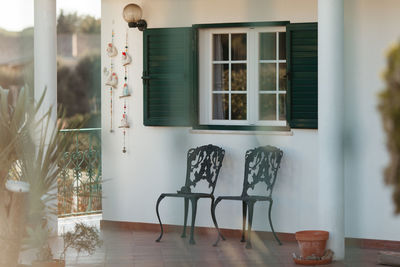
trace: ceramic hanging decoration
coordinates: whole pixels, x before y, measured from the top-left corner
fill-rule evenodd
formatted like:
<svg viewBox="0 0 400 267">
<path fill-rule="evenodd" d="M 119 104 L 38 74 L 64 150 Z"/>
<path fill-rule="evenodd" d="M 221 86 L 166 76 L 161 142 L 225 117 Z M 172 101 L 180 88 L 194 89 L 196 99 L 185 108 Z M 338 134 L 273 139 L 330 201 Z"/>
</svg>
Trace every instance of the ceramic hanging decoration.
<svg viewBox="0 0 400 267">
<path fill-rule="evenodd" d="M 123 115 L 122 113 L 121 125 L 120 128 L 122 128 L 123 132 L 123 147 L 122 152 L 125 153 L 127 152 L 126 147 L 126 131 L 129 126 L 127 111 L 127 99 L 130 95 L 128 83 L 128 65 L 132 62 L 132 58 L 131 57 L 128 53 L 128 30 L 127 28 L 126 35 L 126 40 L 125 51 L 122 52 L 121 62 L 124 67 L 124 83 L 123 87 L 122 94 L 119 98 L 124 98 Z"/>
<path fill-rule="evenodd" d="M 125 96 L 125 97 L 130 95 L 129 92 L 128 86 L 127 83 L 125 83 L 123 89 L 123 96 Z"/>
<path fill-rule="evenodd" d="M 104 72 L 106 79 L 105 86 L 109 86 L 110 94 L 110 132 L 113 132 L 113 89 L 117 88 L 118 82 L 118 77 L 116 73 L 114 71 L 114 64 L 113 59 L 116 55 L 117 57 L 118 52 L 114 44 L 114 29 L 112 29 L 112 36 L 111 43 L 108 44 L 106 50 L 107 55 L 110 57 L 110 70 L 105 69 Z"/>
<path fill-rule="evenodd" d="M 116 73 L 115 72 L 111 72 L 107 70 L 106 73 L 106 83 L 105 83 L 106 85 L 111 87 L 113 88 L 117 88 L 118 82 L 118 78 Z"/>
<path fill-rule="evenodd" d="M 126 111 L 126 107 L 124 104 L 124 112 L 122 116 L 121 123 L 121 127 L 125 128 L 129 128 L 128 118 L 127 117 Z"/>
<path fill-rule="evenodd" d="M 126 53 L 128 52 L 122 52 L 122 65 L 125 66 L 131 63 L 132 60 L 130 55 L 128 54 Z"/>
<path fill-rule="evenodd" d="M 118 53 L 118 52 L 116 48 L 113 43 L 109 43 L 107 47 L 107 55 L 110 57 L 115 57 Z"/>
</svg>

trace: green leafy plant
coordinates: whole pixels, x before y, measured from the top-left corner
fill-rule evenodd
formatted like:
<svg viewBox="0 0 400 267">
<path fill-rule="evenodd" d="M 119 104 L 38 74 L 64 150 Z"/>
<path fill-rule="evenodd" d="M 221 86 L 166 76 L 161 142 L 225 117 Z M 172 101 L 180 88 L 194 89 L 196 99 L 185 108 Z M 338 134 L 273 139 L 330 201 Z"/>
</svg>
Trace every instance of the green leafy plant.
<svg viewBox="0 0 400 267">
<path fill-rule="evenodd" d="M 30 233 L 36 232 L 42 229 L 47 228 L 46 222 L 49 215 L 56 214 L 56 198 L 57 179 L 61 170 L 58 163 L 73 141 L 71 137 L 61 134 L 59 130 L 63 124 L 64 116 L 60 119 L 58 124 L 52 120 L 52 108 L 45 110 L 41 109 L 45 95 L 45 91 L 39 100 L 35 102 L 28 88 L 23 88 L 18 91 L 13 91 L 0 88 L 0 239 L 0 266 L 16 266 L 20 249 L 23 241 L 24 247 L 31 247 L 28 245 L 37 245 L 39 242 L 31 242 Z M 19 194 L 8 191 L 5 185 L 7 180 L 12 180 L 24 182 L 30 184 L 29 194 Z M 25 234 L 29 235 L 23 240 Z M 45 240 L 47 235 L 42 235 Z M 78 125 L 73 125 L 78 128 Z"/>
<path fill-rule="evenodd" d="M 15 266 L 17 262 L 25 225 L 26 217 L 26 208 L 28 200 L 26 195 L 13 193 L 6 189 L 6 181 L 9 179 L 24 181 L 20 170 L 17 166 L 21 158 L 20 154 L 25 148 L 25 146 L 30 147 L 34 143 L 32 131 L 44 118 L 38 116 L 38 111 L 43 101 L 44 96 L 35 104 L 26 87 L 19 90 L 7 90 L 0 87 L 0 239 L 0 266 Z"/>
<path fill-rule="evenodd" d="M 380 95 L 379 109 L 381 113 L 383 124 L 387 137 L 387 147 L 390 154 L 390 161 L 388 166 L 386 167 L 384 175 L 386 183 L 394 187 L 393 198 L 396 208 L 395 213 L 400 214 L 400 43 L 399 43 L 393 47 L 388 54 L 387 59 L 387 67 L 384 74 L 384 78 L 386 87 Z"/>
</svg>

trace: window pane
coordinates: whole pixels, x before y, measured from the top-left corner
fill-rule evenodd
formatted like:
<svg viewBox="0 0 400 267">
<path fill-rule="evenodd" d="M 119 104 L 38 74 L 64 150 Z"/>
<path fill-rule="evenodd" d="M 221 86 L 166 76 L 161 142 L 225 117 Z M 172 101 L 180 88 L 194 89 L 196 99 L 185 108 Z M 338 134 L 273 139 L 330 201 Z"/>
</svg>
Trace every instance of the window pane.
<svg viewBox="0 0 400 267">
<path fill-rule="evenodd" d="M 262 120 L 276 120 L 276 94 L 259 94 L 259 119 Z"/>
<path fill-rule="evenodd" d="M 260 33 L 260 37 L 259 50 L 260 60 L 276 60 L 276 33 Z"/>
<path fill-rule="evenodd" d="M 259 66 L 259 90 L 261 91 L 272 90 L 276 90 L 276 64 L 274 63 L 261 63 Z"/>
<path fill-rule="evenodd" d="M 231 37 L 231 60 L 246 60 L 247 48 L 247 38 L 246 34 L 232 34 Z"/>
<path fill-rule="evenodd" d="M 227 34 L 213 34 L 213 59 L 216 61 L 220 61 L 224 60 L 225 61 L 229 60 L 229 35 Z"/>
<path fill-rule="evenodd" d="M 286 94 L 280 94 L 279 97 L 279 120 L 286 120 L 286 101 L 285 103 Z"/>
<path fill-rule="evenodd" d="M 246 120 L 247 118 L 247 94 L 232 94 L 231 97 L 231 113 L 232 111 L 231 119 L 234 120 Z"/>
<path fill-rule="evenodd" d="M 225 91 L 229 90 L 229 81 L 228 83 L 229 75 L 229 64 L 214 64 L 213 67 L 213 91 Z"/>
<path fill-rule="evenodd" d="M 284 91 L 286 91 L 287 87 L 286 80 L 286 63 L 282 63 L 284 64 L 279 64 L 279 90 Z"/>
<path fill-rule="evenodd" d="M 229 95 L 227 94 L 213 94 L 213 119 L 216 120 L 228 120 L 229 118 Z"/>
<path fill-rule="evenodd" d="M 231 90 L 238 91 L 246 91 L 247 85 L 247 75 L 246 64 L 232 64 L 231 67 Z"/>
<path fill-rule="evenodd" d="M 286 60 L 286 33 L 284 32 L 280 32 L 279 35 L 279 59 L 284 60 Z"/>
</svg>

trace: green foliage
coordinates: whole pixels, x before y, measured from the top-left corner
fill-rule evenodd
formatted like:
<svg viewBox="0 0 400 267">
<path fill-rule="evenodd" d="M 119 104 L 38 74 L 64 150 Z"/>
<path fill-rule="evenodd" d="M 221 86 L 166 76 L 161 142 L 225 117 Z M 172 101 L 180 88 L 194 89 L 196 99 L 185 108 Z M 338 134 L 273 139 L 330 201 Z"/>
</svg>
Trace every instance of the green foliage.
<svg viewBox="0 0 400 267">
<path fill-rule="evenodd" d="M 75 13 L 67 14 L 65 15 L 63 10 L 62 9 L 57 19 L 57 33 L 72 33 L 76 32 L 79 26 L 79 23 L 80 19 L 77 14 L 75 11 Z"/>
<path fill-rule="evenodd" d="M 55 207 L 57 196 L 54 192 L 57 187 L 57 179 L 61 170 L 60 161 L 63 156 L 63 152 L 68 150 L 73 141 L 71 136 L 60 133 L 65 115 L 62 115 L 58 125 L 52 119 L 52 107 L 46 110 L 41 108 L 45 95 L 46 89 L 37 103 L 32 99 L 31 94 L 27 88 L 23 88 L 16 92 L 0 88 L 0 196 L 2 200 L 7 193 L 4 187 L 5 179 L 11 179 L 28 182 L 31 187 L 26 201 L 27 205 L 26 213 L 20 216 L 26 218 L 27 226 L 23 220 L 20 230 L 10 237 L 11 240 L 20 240 L 19 234 L 26 228 L 28 236 L 24 241 L 25 248 L 34 247 L 43 247 L 43 240 L 47 240 L 47 233 L 48 229 L 46 224 L 48 216 L 56 212 Z M 7 227 L 10 219 L 5 209 L 0 209 L 1 227 Z M 71 125 L 78 129 L 81 125 Z M 13 177 L 7 177 L 8 173 L 12 173 Z M 1 230 L 5 232 L 6 228 Z"/>
<path fill-rule="evenodd" d="M 33 101 L 30 97 L 27 88 L 22 88 L 19 92 L 18 98 L 14 101 L 18 92 L 7 90 L 0 87 L 0 170 L 6 174 L 11 170 L 13 165 L 21 158 L 20 155 L 27 145 L 29 148 L 33 142 L 31 135 L 32 128 L 36 127 L 35 117 L 43 99 L 43 96 L 35 108 Z M 0 188 L 3 188 L 6 177 L 4 174 L 0 176 Z M 43 117 L 38 120 L 43 121 Z"/>
<path fill-rule="evenodd" d="M 100 19 L 97 19 L 91 16 L 80 16 L 76 13 L 65 14 L 62 9 L 57 19 L 57 33 L 75 33 L 79 32 L 89 34 L 100 34 L 101 30 L 101 23 Z"/>
<path fill-rule="evenodd" d="M 97 19 L 91 16 L 86 16 L 82 18 L 82 19 L 79 26 L 79 32 L 89 34 L 100 34 L 101 32 L 101 23 L 100 19 Z"/>
<path fill-rule="evenodd" d="M 379 109 L 383 120 L 383 124 L 387 137 L 387 147 L 390 154 L 390 164 L 386 167 L 384 175 L 386 183 L 394 187 L 393 198 L 396 208 L 395 213 L 400 214 L 400 43 L 399 43 L 391 49 L 387 57 L 387 67 L 384 76 L 386 87 L 384 91 L 380 95 Z"/>
<path fill-rule="evenodd" d="M 100 112 L 101 94 L 100 90 L 101 86 L 101 58 L 99 54 L 85 56 L 79 61 L 75 68 L 66 66 L 59 62 L 57 74 L 58 82 L 58 91 L 57 100 L 58 104 L 68 108 L 67 111 L 67 117 L 71 117 L 77 114 L 95 113 Z M 100 121 L 93 122 L 87 127 L 99 127 Z M 95 110 L 91 110 L 91 106 L 95 108 Z"/>
</svg>

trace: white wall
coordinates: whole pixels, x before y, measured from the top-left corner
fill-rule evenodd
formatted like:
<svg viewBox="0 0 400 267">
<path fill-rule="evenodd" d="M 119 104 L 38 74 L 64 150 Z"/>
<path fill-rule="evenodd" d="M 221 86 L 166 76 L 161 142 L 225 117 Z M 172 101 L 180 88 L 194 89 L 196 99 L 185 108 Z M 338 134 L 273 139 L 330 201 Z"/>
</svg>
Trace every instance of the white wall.
<svg viewBox="0 0 400 267">
<path fill-rule="evenodd" d="M 268 144 L 280 147 L 285 152 L 274 194 L 273 220 L 276 231 L 292 233 L 301 229 L 318 228 L 318 221 L 316 217 L 318 179 L 317 130 L 293 130 L 291 134 L 269 135 L 240 134 L 232 132 L 225 134 L 192 132 L 189 128 L 143 127 L 143 89 L 141 80 L 142 64 L 142 33 L 135 29 L 129 29 L 129 49 L 133 57 L 133 64 L 128 71 L 134 95 L 128 100 L 128 113 L 131 126 L 127 136 L 127 154 L 122 154 L 122 133 L 118 128 L 113 134 L 109 133 L 110 118 L 109 93 L 107 87 L 102 90 L 102 120 L 103 176 L 106 181 L 104 185 L 103 218 L 107 220 L 156 223 L 155 202 L 161 192 L 174 192 L 183 185 L 185 177 L 186 152 L 189 148 L 210 143 L 225 147 L 226 155 L 214 195 L 240 194 L 242 189 L 244 154 L 247 149 Z M 388 1 L 353 0 L 346 2 L 345 58 L 346 122 L 346 236 L 383 239 L 400 239 L 400 231 L 396 225 L 400 220 L 393 218 L 390 191 L 384 187 L 382 180 L 382 169 L 387 160 L 384 144 L 384 138 L 376 109 L 376 93 L 383 87 L 379 74 L 384 66 L 384 52 L 389 43 L 397 38 L 400 29 L 396 29 L 396 9 L 400 4 L 396 0 Z M 186 26 L 201 23 L 286 20 L 293 22 L 304 22 L 317 21 L 317 0 L 218 0 L 143 0 L 137 2 L 143 9 L 144 17 L 151 28 Z M 126 26 L 121 15 L 123 7 L 131 0 L 102 0 L 102 52 L 111 38 L 111 29 L 115 20 L 116 44 L 120 50 L 124 47 Z M 241 228 L 241 203 L 223 202 L 218 206 L 217 215 L 220 226 L 224 228 Z M 164 222 L 170 224 L 183 224 L 183 200 L 164 199 L 160 207 L 160 212 Z M 269 231 L 266 204 L 256 204 L 254 229 Z M 208 200 L 199 201 L 196 224 L 200 226 L 212 226 Z M 123 102 L 114 98 L 114 128 L 118 124 L 122 111 Z M 115 67 L 122 81 L 123 70 L 117 58 Z M 103 66 L 109 66 L 109 60 L 104 53 L 102 59 Z"/>
<path fill-rule="evenodd" d="M 345 211 L 346 223 L 346 236 L 364 238 L 392 240 L 400 240 L 400 217 L 393 217 L 394 208 L 392 202 L 390 189 L 383 184 L 383 170 L 388 161 L 388 155 L 385 149 L 385 136 L 382 129 L 380 117 L 377 111 L 378 94 L 384 87 L 381 75 L 385 68 L 385 54 L 392 43 L 399 40 L 400 34 L 398 9 L 400 11 L 400 2 L 395 0 L 382 0 L 378 1 L 364 0 L 345 1 L 345 83 L 346 113 L 345 126 L 346 130 L 345 147 L 346 154 L 345 161 L 345 173 L 346 207 Z"/>
<path fill-rule="evenodd" d="M 186 153 L 189 148 L 211 143 L 221 146 L 227 151 L 216 189 L 215 195 L 240 194 L 242 189 L 244 161 L 245 151 L 256 146 L 270 144 L 280 147 L 285 153 L 274 194 L 275 202 L 273 212 L 274 224 L 278 232 L 293 232 L 299 229 L 316 227 L 316 222 L 306 211 L 316 210 L 317 156 L 317 130 L 294 130 L 292 135 L 282 135 L 214 134 L 193 133 L 187 128 L 143 127 L 143 98 L 141 77 L 142 65 L 142 33 L 133 28 L 129 32 L 129 43 L 134 63 L 129 72 L 133 87 L 133 96 L 128 102 L 131 127 L 128 131 L 127 155 L 122 154 L 122 132 L 117 129 L 114 134 L 109 133 L 110 110 L 108 89 L 103 88 L 102 104 L 103 152 L 103 177 L 107 180 L 104 185 L 103 218 L 108 220 L 156 223 L 155 203 L 161 192 L 174 192 L 184 184 L 185 175 Z M 152 0 L 137 2 L 142 8 L 149 27 L 165 27 L 188 26 L 198 23 L 281 20 L 302 21 L 316 21 L 316 1 L 274 1 L 245 1 L 241 0 L 205 1 Z M 123 47 L 126 25 L 121 16 L 122 9 L 130 0 L 102 0 L 102 7 L 102 50 L 111 39 L 112 20 L 115 20 L 116 43 L 119 50 Z M 241 228 L 241 203 L 222 203 L 218 206 L 217 215 L 222 228 Z M 183 200 L 165 199 L 159 208 L 165 223 L 174 224 L 183 224 Z M 257 204 L 254 227 L 260 230 L 269 230 L 266 204 Z M 197 226 L 212 226 L 208 200 L 199 201 Z M 115 112 L 114 120 L 119 121 L 123 105 L 122 101 L 115 99 L 118 108 Z M 116 68 L 122 80 L 123 69 L 117 59 Z M 103 55 L 103 66 L 108 66 L 110 60 Z"/>
</svg>

